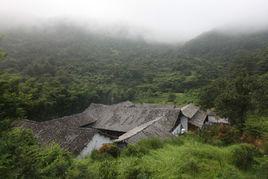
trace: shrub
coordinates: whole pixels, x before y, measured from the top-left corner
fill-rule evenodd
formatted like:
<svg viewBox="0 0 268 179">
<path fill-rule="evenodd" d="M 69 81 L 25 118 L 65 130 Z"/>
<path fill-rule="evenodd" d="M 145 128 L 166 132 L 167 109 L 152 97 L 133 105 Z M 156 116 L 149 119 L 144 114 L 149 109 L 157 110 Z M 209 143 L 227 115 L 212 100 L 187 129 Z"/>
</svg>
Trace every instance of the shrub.
<svg viewBox="0 0 268 179">
<path fill-rule="evenodd" d="M 143 155 L 148 153 L 150 149 L 151 150 L 154 150 L 160 148 L 162 148 L 164 145 L 164 141 L 158 138 L 149 138 L 151 139 L 147 139 L 139 141 L 137 144 L 129 144 L 123 151 L 123 155 L 128 156 L 136 156 L 138 157 L 143 156 Z"/>
<path fill-rule="evenodd" d="M 41 152 L 41 157 L 40 162 L 41 160 L 40 170 L 40 174 L 43 176 L 48 176 L 52 178 L 54 178 L 65 177 L 68 170 L 72 163 L 73 162 L 72 157 L 69 153 L 61 149 L 59 145 L 53 144 L 55 145 L 52 145 Z"/>
<path fill-rule="evenodd" d="M 261 138 L 265 136 L 265 134 L 268 134 L 268 118 L 266 117 L 251 116 L 246 120 L 244 129 L 245 133 L 251 135 L 256 138 Z"/>
<path fill-rule="evenodd" d="M 268 140 L 265 140 L 263 145 L 262 148 L 264 154 L 267 155 L 268 155 Z"/>
<path fill-rule="evenodd" d="M 240 142 L 240 138 L 241 134 L 239 130 L 237 128 L 230 126 L 222 125 L 224 126 L 220 126 L 219 137 L 219 139 L 223 141 L 224 144 L 231 144 L 235 143 Z"/>
<path fill-rule="evenodd" d="M 181 140 L 181 136 L 177 137 L 173 137 L 166 140 L 167 145 L 168 144 L 180 146 L 184 144 L 184 142 L 185 141 Z"/>
<path fill-rule="evenodd" d="M 62 178 L 66 177 L 66 172 L 71 165 L 72 161 L 72 156 L 67 152 L 63 150 L 57 145 L 51 145 L 47 147 L 39 146 L 37 142 L 30 131 L 18 128 L 16 128 L 7 132 L 1 136 L 0 141 L 0 178 L 40 178 L 44 177 L 53 178 Z"/>
<path fill-rule="evenodd" d="M 123 155 L 128 156 L 135 156 L 140 157 L 148 153 L 149 151 L 150 150 L 146 148 L 146 147 L 138 145 L 139 144 L 132 145 L 134 144 L 129 144 L 122 152 Z"/>
<path fill-rule="evenodd" d="M 90 157 L 90 158 L 94 160 L 98 160 L 99 158 L 99 154 L 98 150 L 95 149 L 91 152 Z"/>
<path fill-rule="evenodd" d="M 212 126 L 207 126 L 205 129 L 201 130 L 198 134 L 203 140 L 204 142 L 215 145 L 224 145 L 236 143 L 240 141 L 240 138 L 241 134 L 239 130 L 234 127 L 225 125 L 210 125 Z"/>
<path fill-rule="evenodd" d="M 97 160 L 103 160 L 108 159 L 113 157 L 114 158 L 118 157 L 120 154 L 120 150 L 117 146 L 110 144 L 106 144 L 104 145 L 98 150 L 94 149 L 91 153 L 90 157 L 92 158 L 90 159 Z"/>
<path fill-rule="evenodd" d="M 224 166 L 226 167 L 222 167 L 222 168 L 218 173 L 216 176 L 218 177 L 216 178 L 229 179 L 235 179 L 242 178 L 242 177 L 239 173 L 239 171 L 233 167 Z"/>
<path fill-rule="evenodd" d="M 37 144 L 37 142 L 33 136 L 31 130 L 23 130 L 19 128 L 15 128 L 11 130 L 4 132 L 0 137 L 0 178 L 15 178 L 22 177 L 20 178 L 27 177 L 33 178 L 38 176 L 39 170 L 39 153 L 41 150 Z"/>
<path fill-rule="evenodd" d="M 113 157 L 118 157 L 120 154 L 120 150 L 116 145 L 112 144 L 103 144 L 101 148 L 100 147 L 99 152 L 103 154 L 104 153 L 106 153 L 112 156 Z"/>
<path fill-rule="evenodd" d="M 192 158 L 189 159 L 182 164 L 179 169 L 179 173 L 182 174 L 190 174 L 194 176 L 196 176 L 201 170 L 201 166 L 198 161 Z"/>
<path fill-rule="evenodd" d="M 220 153 L 212 148 L 208 147 L 202 147 L 202 149 L 196 148 L 194 148 L 188 149 L 186 154 L 185 155 L 185 156 L 198 158 L 199 159 L 206 159 L 211 160 L 222 161 L 222 153 Z"/>
<path fill-rule="evenodd" d="M 140 163 L 143 163 L 139 160 L 133 160 L 135 161 L 131 161 L 129 166 L 126 167 L 123 173 L 124 177 L 124 178 L 131 179 L 145 179 L 150 178 L 150 177 L 152 174 L 152 172 L 145 167 L 140 165 Z"/>
<path fill-rule="evenodd" d="M 91 159 L 96 160 L 102 160 L 108 157 L 111 157 L 109 155 L 104 153 L 101 153 L 97 150 L 95 149 L 91 152 L 90 157 Z"/>
<path fill-rule="evenodd" d="M 255 147 L 253 145 L 247 144 L 239 144 L 241 145 L 237 145 L 233 146 L 232 151 L 231 149 L 232 157 L 232 161 L 236 167 L 237 167 L 244 170 L 249 169 L 252 165 L 254 161 L 254 157 L 256 154 L 257 153 Z"/>
<path fill-rule="evenodd" d="M 139 146 L 144 147 L 148 149 L 155 149 L 162 148 L 164 145 L 164 141 L 159 138 L 150 138 L 148 139 L 147 139 L 139 141 L 137 145 L 141 145 Z"/>
<path fill-rule="evenodd" d="M 100 163 L 99 169 L 98 174 L 99 172 L 99 178 L 102 179 L 109 179 L 116 178 L 118 174 L 117 165 L 115 161 L 105 160 L 104 161 Z"/>
<path fill-rule="evenodd" d="M 85 160 L 78 160 L 74 161 L 72 165 L 68 171 L 67 176 L 67 178 L 75 179 L 79 179 L 82 178 L 87 179 L 96 178 L 96 177 L 93 172 L 89 169 L 89 163 Z"/>
<path fill-rule="evenodd" d="M 258 161 L 258 164 L 256 168 L 256 174 L 258 178 L 267 178 L 268 176 L 268 158 L 267 156 L 263 158 Z"/>
</svg>

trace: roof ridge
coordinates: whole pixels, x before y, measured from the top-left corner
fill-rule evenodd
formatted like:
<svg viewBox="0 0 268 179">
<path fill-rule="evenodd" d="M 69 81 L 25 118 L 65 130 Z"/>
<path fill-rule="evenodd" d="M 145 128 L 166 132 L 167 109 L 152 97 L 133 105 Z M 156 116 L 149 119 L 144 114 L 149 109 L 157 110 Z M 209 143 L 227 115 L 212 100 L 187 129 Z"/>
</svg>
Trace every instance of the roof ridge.
<svg viewBox="0 0 268 179">
<path fill-rule="evenodd" d="M 166 118 L 163 116 L 159 117 L 158 117 L 155 119 L 142 124 L 141 125 L 134 128 L 128 131 L 124 134 L 120 136 L 119 137 L 118 139 L 114 140 L 114 142 L 118 142 L 129 138 L 132 137 L 132 136 L 137 134 L 150 126 L 156 122 L 163 118 Z"/>
</svg>

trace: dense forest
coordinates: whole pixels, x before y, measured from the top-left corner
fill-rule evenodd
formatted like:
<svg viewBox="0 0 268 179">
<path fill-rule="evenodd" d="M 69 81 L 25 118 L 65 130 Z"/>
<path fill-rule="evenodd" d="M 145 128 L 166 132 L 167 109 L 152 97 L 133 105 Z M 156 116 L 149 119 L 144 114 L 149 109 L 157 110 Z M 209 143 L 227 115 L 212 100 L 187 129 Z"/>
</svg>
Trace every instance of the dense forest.
<svg viewBox="0 0 268 179">
<path fill-rule="evenodd" d="M 0 46 L 0 117 L 1 121 L 0 144 L 0 176 L 24 178 L 34 178 L 43 176 L 68 178 L 113 178 L 117 176 L 123 178 L 142 178 L 176 176 L 180 170 L 186 172 L 180 177 L 215 178 L 264 178 L 268 176 L 268 159 L 264 156 L 268 151 L 268 48 L 268 31 L 264 31 L 242 34 L 229 34 L 225 32 L 210 31 L 182 45 L 172 45 L 156 43 L 149 43 L 141 38 L 120 37 L 116 35 L 93 32 L 83 27 L 72 24 L 59 23 L 44 27 L 23 27 L 1 31 Z M 82 111 L 92 103 L 111 104 L 126 100 L 137 102 L 160 103 L 171 103 L 179 106 L 191 102 L 199 105 L 204 108 L 211 108 L 218 112 L 221 116 L 229 118 L 232 125 L 226 129 L 218 128 L 208 129 L 206 135 L 202 132 L 171 141 L 162 141 L 158 139 L 153 139 L 128 147 L 122 151 L 117 151 L 111 145 L 102 153 L 96 151 L 88 159 L 80 160 L 75 159 L 72 155 L 55 145 L 44 148 L 39 146 L 29 131 L 11 129 L 13 122 L 23 118 L 40 121 L 77 113 Z M 177 149 L 183 153 L 191 149 L 191 154 L 189 162 L 180 166 L 184 169 L 173 170 L 167 173 L 164 168 L 158 168 L 154 158 L 159 157 L 167 163 Z M 216 163 L 213 169 L 208 166 L 209 162 Z M 218 154 L 214 156 L 209 156 L 210 150 Z M 230 158 L 231 163 L 220 154 L 225 155 Z M 200 149 L 192 149 L 196 145 L 200 145 Z M 200 171 L 216 170 L 214 173 Z M 157 166 L 150 168 L 152 163 Z M 237 144 L 246 142 L 251 144 Z M 178 156 L 185 160 L 185 156 Z M 147 167 L 141 163 L 148 163 Z"/>
<path fill-rule="evenodd" d="M 183 93 L 192 95 L 193 99 L 186 97 L 186 102 L 197 102 L 197 91 L 203 87 L 199 100 L 203 107 L 230 108 L 236 107 L 229 104 L 220 104 L 224 99 L 216 99 L 224 96 L 224 92 L 232 90 L 232 97 L 236 96 L 238 101 L 249 102 L 239 105 L 245 105 L 245 112 L 256 110 L 263 112 L 267 106 L 267 57 L 268 37 L 268 33 L 261 32 L 235 38 L 215 32 L 207 33 L 192 40 L 181 47 L 177 46 L 147 43 L 141 39 L 132 39 L 91 32 L 78 26 L 67 24 L 56 24 L 50 27 L 24 28 L 11 30 L 4 32 L 0 42 L 6 57 L 2 59 L 0 64 L 3 95 L 1 97 L 5 102 L 1 109 L 3 117 L 24 117 L 38 121 L 75 113 L 82 111 L 92 102 L 104 103 L 109 104 L 127 100 L 146 102 L 158 97 L 167 97 L 166 102 L 176 102 L 176 97 Z M 235 114 L 222 114 L 228 117 Z M 241 85 L 240 89 L 233 89 Z M 246 101 L 238 99 L 246 98 Z M 241 116 L 241 112 L 236 115 Z"/>
<path fill-rule="evenodd" d="M 163 93 L 182 93 L 188 90 L 198 88 L 207 83 L 209 78 L 213 78 L 218 75 L 216 63 L 213 71 L 208 69 L 212 68 L 211 62 L 204 59 L 184 57 L 177 52 L 177 48 L 172 46 L 157 44 L 149 44 L 140 39 L 128 39 L 93 33 L 74 26 L 61 24 L 53 26 L 47 29 L 33 29 L 35 30 L 23 29 L 9 31 L 1 38 L 1 47 L 9 55 L 1 62 L 0 67 L 5 73 L 1 74 L 3 79 L 7 82 L 7 91 L 9 85 L 14 86 L 16 83 L 16 88 L 9 91 L 14 98 L 7 103 L 18 108 L 10 109 L 7 105 L 5 111 L 9 111 L 9 115 L 24 116 L 30 119 L 39 120 L 45 120 L 54 117 L 61 116 L 78 112 L 86 108 L 91 102 L 108 103 L 114 103 L 126 100 L 141 100 L 145 97 L 152 97 L 161 95 Z"/>
</svg>

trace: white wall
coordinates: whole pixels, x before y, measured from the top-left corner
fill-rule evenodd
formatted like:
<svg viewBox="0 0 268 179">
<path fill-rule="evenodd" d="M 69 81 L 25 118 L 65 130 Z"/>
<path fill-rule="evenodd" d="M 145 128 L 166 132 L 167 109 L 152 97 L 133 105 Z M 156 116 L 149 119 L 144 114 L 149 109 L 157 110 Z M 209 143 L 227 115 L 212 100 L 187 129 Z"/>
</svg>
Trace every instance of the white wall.
<svg viewBox="0 0 268 179">
<path fill-rule="evenodd" d="M 184 129 L 184 132 L 187 132 L 188 130 L 188 118 L 184 116 L 180 117 L 180 124 L 178 124 L 178 125 L 172 132 L 173 135 L 176 135 L 181 134 L 181 130 Z"/>
<path fill-rule="evenodd" d="M 181 130 L 181 124 L 179 124 L 172 132 L 173 135 L 177 135 L 180 134 Z"/>
<path fill-rule="evenodd" d="M 112 143 L 111 139 L 98 133 L 94 135 L 92 139 L 87 145 L 81 152 L 78 157 L 79 158 L 83 158 L 88 155 L 95 149 L 99 149 L 103 144 L 108 143 Z"/>
<path fill-rule="evenodd" d="M 182 128 L 185 129 L 185 132 L 189 131 L 188 130 L 188 118 L 184 116 L 182 116 L 181 119 Z"/>
</svg>

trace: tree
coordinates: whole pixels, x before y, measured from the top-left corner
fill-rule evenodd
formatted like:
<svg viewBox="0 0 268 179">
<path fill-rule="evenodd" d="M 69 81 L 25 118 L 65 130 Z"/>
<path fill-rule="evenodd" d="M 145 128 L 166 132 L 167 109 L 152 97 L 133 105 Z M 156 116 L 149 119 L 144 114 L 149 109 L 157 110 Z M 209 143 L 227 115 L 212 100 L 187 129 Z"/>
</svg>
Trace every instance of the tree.
<svg viewBox="0 0 268 179">
<path fill-rule="evenodd" d="M 31 131 L 19 128 L 15 128 L 11 130 L 1 134 L 0 137 L 0 176 L 4 178 L 41 178 L 45 177 L 50 178 L 62 178 L 66 177 L 67 172 L 71 165 L 72 161 L 71 155 L 67 152 L 63 150 L 57 145 L 51 145 L 47 147 L 41 146 L 38 144 Z"/>
</svg>

